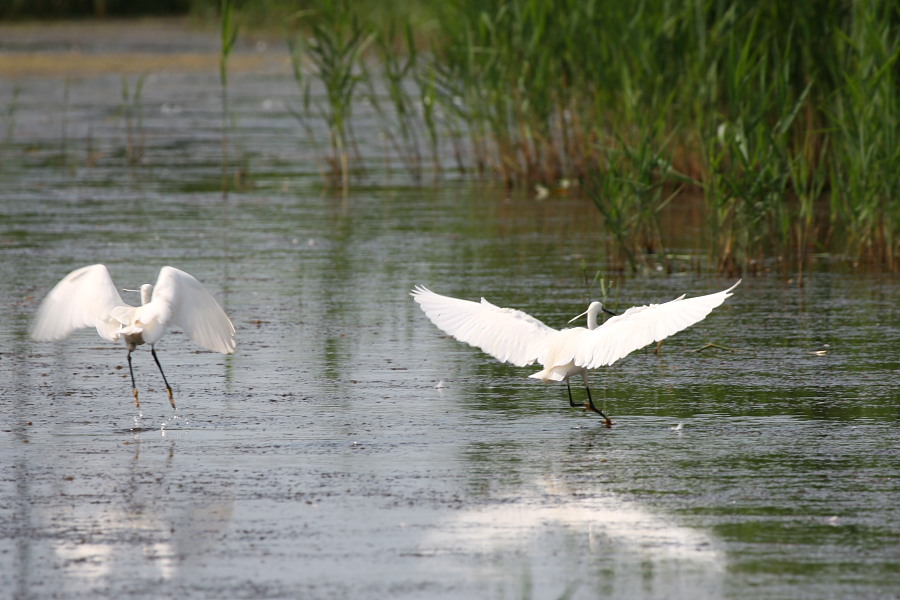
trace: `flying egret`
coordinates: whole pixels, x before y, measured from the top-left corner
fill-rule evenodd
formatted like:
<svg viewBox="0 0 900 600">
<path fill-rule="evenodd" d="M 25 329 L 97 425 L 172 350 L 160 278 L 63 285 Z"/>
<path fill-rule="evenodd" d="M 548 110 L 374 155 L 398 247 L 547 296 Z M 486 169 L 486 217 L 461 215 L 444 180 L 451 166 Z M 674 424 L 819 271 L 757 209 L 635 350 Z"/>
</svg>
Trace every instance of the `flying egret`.
<svg viewBox="0 0 900 600">
<path fill-rule="evenodd" d="M 230 355 L 235 348 L 233 324 L 211 294 L 190 274 L 167 265 L 160 269 L 156 285 L 144 284 L 140 287 L 141 307 L 130 306 L 122 300 L 105 265 L 97 264 L 75 270 L 57 283 L 40 305 L 31 336 L 38 341 L 56 341 L 67 337 L 76 329 L 94 326 L 101 337 L 115 342 L 122 336 L 128 350 L 127 358 L 136 408 L 140 406 L 132 366 L 131 353 L 141 344 L 150 344 L 151 352 L 163 378 L 171 405 L 175 408 L 173 393 L 160 364 L 154 346 L 166 332 L 169 326 L 180 327 L 196 343 L 210 350 Z"/>
<path fill-rule="evenodd" d="M 422 286 L 416 286 L 411 294 L 431 321 L 439 328 L 456 339 L 478 348 L 497 359 L 520 367 L 538 363 L 543 366 L 542 370 L 529 376 L 546 382 L 566 381 L 570 406 L 579 406 L 573 401 L 569 379 L 574 375 L 581 375 L 587 392 L 588 400 L 584 407 L 603 416 L 607 427 L 612 425 L 611 420 L 593 403 L 588 382 L 588 370 L 612 364 L 637 349 L 670 336 L 702 320 L 731 295 L 740 281 L 722 292 L 686 299 L 683 295 L 669 302 L 630 308 L 620 315 L 610 317 L 598 328 L 597 315 L 602 311 L 612 313 L 599 302 L 592 302 L 586 311 L 569 322 L 587 314 L 587 328 L 578 327 L 560 330 L 553 329 L 523 311 L 495 306 L 483 298 L 480 303 L 439 295 Z"/>
</svg>

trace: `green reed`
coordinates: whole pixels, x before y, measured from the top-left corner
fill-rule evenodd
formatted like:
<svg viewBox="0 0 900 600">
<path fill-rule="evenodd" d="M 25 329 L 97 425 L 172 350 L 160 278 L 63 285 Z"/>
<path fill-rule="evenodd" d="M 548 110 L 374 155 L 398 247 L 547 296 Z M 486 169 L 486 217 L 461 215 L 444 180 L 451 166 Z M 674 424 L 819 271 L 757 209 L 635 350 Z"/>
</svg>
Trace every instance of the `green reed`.
<svg viewBox="0 0 900 600">
<path fill-rule="evenodd" d="M 6 109 L 6 113 L 4 119 L 4 129 L 5 131 L 3 137 L 5 143 L 8 144 L 13 140 L 16 124 L 16 116 L 19 106 L 19 97 L 23 89 L 17 84 L 13 89 L 10 101 Z"/>
<path fill-rule="evenodd" d="M 603 215 L 621 254 L 635 267 L 665 245 L 653 221 L 667 202 L 677 201 L 678 189 L 701 189 L 707 203 L 708 257 L 722 271 L 773 269 L 771 257 L 798 265 L 824 249 L 895 268 L 897 255 L 898 171 L 898 7 L 888 2 L 845 4 L 827 1 L 815 8 L 750 0 L 726 3 L 699 0 L 690 4 L 581 2 L 550 6 L 541 2 L 470 2 L 457 0 L 443 17 L 445 45 L 437 52 L 454 98 L 462 98 L 473 151 L 506 182 L 551 181 L 560 177 L 581 179 Z"/>
<path fill-rule="evenodd" d="M 230 115 L 228 89 L 228 62 L 235 45 L 238 34 L 238 28 L 235 21 L 235 13 L 233 0 L 221 0 L 220 9 L 220 38 L 219 71 L 221 102 L 222 111 L 221 116 L 222 180 L 222 189 L 223 197 L 227 197 L 228 191 L 229 139 L 228 135 Z"/>
<path fill-rule="evenodd" d="M 417 180 L 424 166 L 422 142 L 426 143 L 436 172 L 443 168 L 442 154 L 454 153 L 458 170 L 499 179 L 509 186 L 553 186 L 576 181 L 603 215 L 611 238 L 610 260 L 632 268 L 668 264 L 669 246 L 660 226 L 666 207 L 700 195 L 704 206 L 706 264 L 724 272 L 802 269 L 811 259 L 828 254 L 897 269 L 900 252 L 900 132 L 900 6 L 888 0 L 847 3 L 840 0 L 822 0 L 814 5 L 746 0 L 696 0 L 686 3 L 596 0 L 450 0 L 444 3 L 413 3 L 359 25 L 356 2 L 332 0 L 315 12 L 303 12 L 303 35 L 295 37 L 293 56 L 307 117 L 315 108 L 330 130 L 333 169 L 348 186 L 347 150 L 352 106 L 360 101 L 359 85 L 383 122 L 390 147 Z M 315 105 L 309 79 L 315 79 L 324 91 L 324 104 Z M 366 67 L 366 51 L 380 69 Z"/>
<path fill-rule="evenodd" d="M 402 36 L 392 28 L 375 36 L 376 57 L 381 71 L 372 76 L 368 70 L 365 83 L 367 91 L 366 96 L 385 126 L 383 132 L 399 158 L 416 181 L 421 180 L 422 170 L 422 160 L 419 140 L 420 136 L 415 96 L 411 95 L 409 84 L 414 80 L 413 73 L 417 65 L 418 56 L 411 26 L 407 25 Z M 390 111 L 381 100 L 385 95 L 389 99 Z M 395 46 L 403 44 L 400 48 Z"/>
<path fill-rule="evenodd" d="M 294 77 L 304 99 L 304 107 L 307 115 L 313 107 L 328 126 L 332 155 L 329 160 L 333 177 L 338 180 L 345 196 L 349 187 L 349 154 L 353 147 L 351 118 L 354 105 L 358 100 L 357 88 L 368 79 L 363 54 L 375 37 L 371 26 L 360 21 L 354 8 L 345 0 L 329 0 L 321 3 L 319 10 L 296 13 L 301 29 L 289 40 Z M 324 103 L 312 101 L 312 78 L 323 87 L 325 99 Z M 306 73 L 311 66 L 312 74 Z"/>
<path fill-rule="evenodd" d="M 900 233 L 900 154 L 900 60 L 900 34 L 896 25 L 897 9 L 866 10 L 860 5 L 852 5 L 853 23 L 836 41 L 843 51 L 839 70 L 844 82 L 833 94 L 828 105 L 834 126 L 832 138 L 841 150 L 840 160 L 830 161 L 832 190 L 830 196 L 831 220 L 833 227 L 843 232 L 846 252 L 855 259 L 886 263 L 889 267 L 897 267 Z"/>
<path fill-rule="evenodd" d="M 145 150 L 145 133 L 143 125 L 143 88 L 145 81 L 145 76 L 139 76 L 132 87 L 124 76 L 121 79 L 121 93 L 122 99 L 121 108 L 125 125 L 126 141 L 125 152 L 126 160 L 129 165 L 137 165 L 143 157 Z"/>
<path fill-rule="evenodd" d="M 789 133 L 797 114 L 809 91 L 808 87 L 797 96 L 789 81 L 788 58 L 790 35 L 784 40 L 774 40 L 776 33 L 763 26 L 760 13 L 730 18 L 717 32 L 710 51 L 718 54 L 711 59 L 717 67 L 717 102 L 704 108 L 705 125 L 703 182 L 709 210 L 710 252 L 721 270 L 734 273 L 742 270 L 763 268 L 765 257 L 771 255 L 773 249 L 789 247 L 790 221 L 786 215 L 789 173 L 784 166 L 791 153 Z M 770 54 L 761 56 L 754 50 L 761 47 L 770 48 Z"/>
</svg>

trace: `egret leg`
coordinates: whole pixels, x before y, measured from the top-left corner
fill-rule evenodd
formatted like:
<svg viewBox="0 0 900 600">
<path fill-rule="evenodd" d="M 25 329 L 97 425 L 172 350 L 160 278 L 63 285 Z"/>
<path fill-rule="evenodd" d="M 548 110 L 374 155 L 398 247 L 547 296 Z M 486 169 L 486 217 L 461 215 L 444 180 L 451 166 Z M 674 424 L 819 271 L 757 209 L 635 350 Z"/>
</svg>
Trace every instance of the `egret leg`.
<svg viewBox="0 0 900 600">
<path fill-rule="evenodd" d="M 604 418 L 606 427 L 609 428 L 612 426 L 612 422 L 610 418 L 594 405 L 591 394 L 586 375 L 582 374 L 588 398 L 587 408 L 592 411 L 595 412 Z"/>
<path fill-rule="evenodd" d="M 159 369 L 165 384 L 168 395 L 169 400 L 172 407 L 174 409 L 176 408 L 173 397 L 173 393 L 171 388 L 168 383 L 154 348 L 151 345 L 151 353 Z"/>
<path fill-rule="evenodd" d="M 129 367 L 129 371 L 133 390 L 133 394 L 136 407 L 139 411 L 140 407 L 138 395 L 138 391 L 136 387 L 135 382 L 132 365 L 132 359 L 131 355 L 132 351 L 128 350 L 127 359 Z"/>
<path fill-rule="evenodd" d="M 573 401 L 573 399 L 570 385 L 568 379 L 566 379 L 567 388 L 569 400 L 570 407 L 575 407 L 580 406 L 579 404 Z"/>
</svg>

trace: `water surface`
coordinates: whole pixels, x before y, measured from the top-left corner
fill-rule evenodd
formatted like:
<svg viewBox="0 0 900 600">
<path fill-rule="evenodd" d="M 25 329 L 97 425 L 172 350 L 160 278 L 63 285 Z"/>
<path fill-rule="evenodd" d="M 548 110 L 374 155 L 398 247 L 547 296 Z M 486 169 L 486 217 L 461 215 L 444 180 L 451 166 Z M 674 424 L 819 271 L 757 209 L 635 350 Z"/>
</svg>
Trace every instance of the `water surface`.
<svg viewBox="0 0 900 600">
<path fill-rule="evenodd" d="M 558 328 L 602 293 L 592 276 L 606 264 L 603 224 L 589 202 L 572 193 L 540 200 L 447 175 L 441 186 L 422 188 L 378 160 L 378 124 L 362 119 L 363 150 L 377 169 L 345 199 L 322 190 L 319 155 L 286 108 L 300 100 L 276 57 L 274 68 L 238 70 L 231 78 L 235 125 L 230 138 L 229 195 L 221 194 L 221 118 L 215 69 L 153 71 L 143 83 L 140 127 L 129 134 L 119 72 L 65 77 L 45 72 L 0 80 L 0 106 L 13 107 L 0 157 L 2 187 L 0 373 L 4 382 L 0 406 L 0 584 L 16 598 L 56 597 L 405 598 L 881 598 L 900 593 L 900 515 L 898 511 L 898 282 L 890 276 L 855 274 L 825 263 L 798 286 L 791 275 L 749 278 L 705 321 L 665 342 L 660 355 L 641 351 L 593 375 L 595 393 L 617 424 L 609 430 L 593 415 L 569 407 L 564 388 L 526 378 L 534 369 L 506 366 L 436 331 L 407 294 L 416 283 L 442 293 L 520 308 Z M 176 331 L 157 346 L 180 408 L 173 415 L 149 352 L 134 354 L 143 414 L 132 403 L 124 350 L 85 330 L 58 344 L 32 343 L 27 332 L 42 294 L 73 268 L 104 261 L 121 288 L 154 281 L 159 266 L 171 264 L 197 275 L 218 298 L 237 326 L 238 352 L 228 357 L 200 350 Z M 676 270 L 617 279 L 606 301 L 617 308 L 725 289 L 733 280 Z M 139 157 L 128 152 L 142 130 Z M 14 52 L 31 51 L 25 35 Z"/>
</svg>

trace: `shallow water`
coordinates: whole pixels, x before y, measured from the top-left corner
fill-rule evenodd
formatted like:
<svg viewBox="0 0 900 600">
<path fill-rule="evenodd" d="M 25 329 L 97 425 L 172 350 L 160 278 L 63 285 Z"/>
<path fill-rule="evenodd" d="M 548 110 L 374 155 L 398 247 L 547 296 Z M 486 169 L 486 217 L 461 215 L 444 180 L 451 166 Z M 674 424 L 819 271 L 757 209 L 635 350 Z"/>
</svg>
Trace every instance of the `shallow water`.
<svg viewBox="0 0 900 600">
<path fill-rule="evenodd" d="M 898 281 L 891 276 L 847 274 L 824 265 L 800 286 L 781 277 L 749 278 L 705 321 L 665 342 L 660 355 L 640 351 L 593 376 L 595 392 L 617 424 L 607 430 L 596 416 L 568 407 L 565 389 L 526 378 L 534 369 L 505 366 L 435 330 L 407 294 L 416 283 L 446 294 L 521 308 L 558 328 L 600 293 L 598 284 L 584 285 L 605 260 L 602 223 L 587 201 L 566 194 L 542 200 L 451 180 L 423 190 L 385 167 L 345 200 L 320 191 L 317 154 L 283 106 L 297 101 L 292 83 L 278 67 L 233 74 L 232 168 L 247 171 L 243 186 L 222 199 L 217 74 L 176 69 L 149 74 L 143 88 L 143 154 L 130 165 L 118 73 L 63 77 L 46 72 L 0 80 L 0 105 L 16 97 L 14 128 L 2 145 L 2 221 L 0 401 L 0 587 L 16 597 L 443 598 L 877 598 L 900 593 L 900 540 L 898 412 Z M 157 345 L 179 407 L 173 416 L 154 363 L 143 348 L 134 357 L 143 414 L 132 403 L 124 350 L 85 330 L 60 344 L 32 343 L 27 331 L 42 295 L 67 271 L 104 261 L 121 288 L 154 281 L 159 266 L 170 263 L 197 275 L 218 298 L 237 326 L 238 351 L 230 357 L 199 350 L 177 332 Z M 619 307 L 723 290 L 734 281 L 684 272 L 617 279 L 607 301 Z"/>
</svg>

